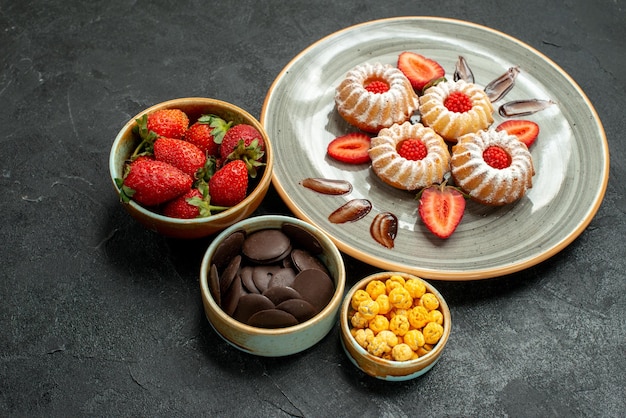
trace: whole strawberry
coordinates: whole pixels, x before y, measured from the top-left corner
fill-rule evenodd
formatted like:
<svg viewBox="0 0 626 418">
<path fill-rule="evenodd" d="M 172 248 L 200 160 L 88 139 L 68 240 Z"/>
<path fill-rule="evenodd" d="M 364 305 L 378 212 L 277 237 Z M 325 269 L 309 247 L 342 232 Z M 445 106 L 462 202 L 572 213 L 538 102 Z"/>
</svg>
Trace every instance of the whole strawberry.
<svg viewBox="0 0 626 418">
<path fill-rule="evenodd" d="M 215 115 L 208 114 L 202 116 L 193 124 L 188 128 L 184 136 L 184 139 L 200 148 L 208 156 L 219 156 L 219 146 L 226 132 L 232 124 L 232 122 L 227 122 L 223 119 Z"/>
<path fill-rule="evenodd" d="M 205 191 L 200 190 L 203 188 L 193 188 L 186 193 L 166 203 L 163 209 L 163 213 L 165 216 L 182 219 L 190 219 L 210 216 L 214 213 L 228 209 L 227 207 L 211 205 Z"/>
<path fill-rule="evenodd" d="M 265 150 L 265 144 L 262 135 L 253 126 L 246 124 L 240 124 L 234 126 L 227 130 L 221 142 L 220 154 L 225 160 L 235 150 L 240 140 L 243 140 L 245 148 L 246 147 L 250 146 L 253 140 L 257 139 L 257 144 L 261 152 Z"/>
<path fill-rule="evenodd" d="M 203 168 L 207 160 L 206 155 L 197 147 L 191 143 L 183 140 L 163 137 L 160 137 L 154 142 L 153 149 L 154 156 L 156 160 L 167 162 L 189 175 L 194 177 L 199 170 Z"/>
<path fill-rule="evenodd" d="M 229 162 L 217 171 L 209 180 L 209 191 L 211 204 L 230 207 L 235 205 L 240 202 L 246 197 L 248 184 L 248 173 L 246 165 L 241 159 Z"/>
<path fill-rule="evenodd" d="M 262 136 L 257 129 L 250 125 L 246 124 L 232 126 L 225 134 L 220 146 L 220 154 L 223 161 L 234 160 L 243 160 L 246 164 L 250 177 L 255 178 L 257 174 L 257 168 L 265 164 L 262 162 L 265 151 L 265 144 Z"/>
<path fill-rule="evenodd" d="M 127 173 L 124 179 L 116 179 L 116 182 L 120 188 L 120 197 L 122 201 L 127 202 L 131 199 L 144 206 L 154 206 L 159 205 L 175 198 L 187 192 L 191 188 L 193 181 L 192 177 L 173 166 L 165 162 L 151 159 L 146 157 L 141 157 L 132 162 L 127 169 Z"/>
<path fill-rule="evenodd" d="M 182 138 L 186 131 L 189 125 L 189 120 L 187 115 L 180 109 L 160 109 L 148 115 L 147 122 L 147 129 L 154 132 L 159 136 L 178 139 Z"/>
</svg>

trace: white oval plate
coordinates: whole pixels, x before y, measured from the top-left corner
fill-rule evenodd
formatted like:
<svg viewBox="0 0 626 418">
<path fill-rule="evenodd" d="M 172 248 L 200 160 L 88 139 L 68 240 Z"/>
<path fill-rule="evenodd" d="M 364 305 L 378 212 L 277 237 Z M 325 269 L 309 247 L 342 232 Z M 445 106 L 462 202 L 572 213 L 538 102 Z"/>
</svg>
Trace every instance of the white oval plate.
<svg viewBox="0 0 626 418">
<path fill-rule="evenodd" d="M 608 145 L 602 125 L 591 103 L 575 81 L 546 56 L 515 38 L 489 28 L 458 20 L 426 17 L 404 17 L 373 21 L 350 27 L 323 38 L 300 53 L 279 74 L 266 96 L 260 118 L 276 150 L 273 183 L 279 194 L 296 216 L 324 230 L 343 252 L 366 263 L 386 270 L 407 272 L 426 278 L 441 280 L 475 280 L 504 275 L 525 269 L 549 258 L 570 244 L 584 230 L 598 210 L 607 186 L 609 167 Z M 550 99 L 557 103 L 548 109 L 527 117 L 540 125 L 540 136 L 531 148 L 536 171 L 532 188 L 520 202 L 494 209 L 468 201 L 463 219 L 452 236 L 445 240 L 437 238 L 428 231 L 419 218 L 415 195 L 388 187 L 378 179 L 367 164 L 354 166 L 334 162 L 326 156 L 326 146 L 333 138 L 355 130 L 340 117 L 334 107 L 334 89 L 352 67 L 365 62 L 381 62 L 396 65 L 398 54 L 407 50 L 414 51 L 438 61 L 446 70 L 446 75 L 450 80 L 458 55 L 464 56 L 472 69 L 477 83 L 482 87 L 514 65 L 521 67 L 514 89 L 494 107 L 506 101 L 531 98 Z M 369 227 L 375 215 L 384 211 L 393 212 L 400 220 L 394 249 L 384 248 L 371 237 Z M 373 210 L 364 218 L 353 223 L 337 224 L 329 223 L 328 216 L 343 203 L 353 198 L 367 198 L 373 203 Z M 351 194 L 340 196 L 322 195 L 302 186 L 298 183 L 308 177 L 317 177 L 349 180 L 353 186 Z M 494 127 L 504 119 L 496 114 Z"/>
</svg>

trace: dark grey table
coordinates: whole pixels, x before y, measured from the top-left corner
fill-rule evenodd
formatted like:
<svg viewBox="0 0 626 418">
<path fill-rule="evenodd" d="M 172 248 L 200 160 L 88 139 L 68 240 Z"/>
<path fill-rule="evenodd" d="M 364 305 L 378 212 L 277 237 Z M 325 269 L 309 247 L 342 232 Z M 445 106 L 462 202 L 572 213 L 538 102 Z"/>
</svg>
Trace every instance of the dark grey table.
<svg viewBox="0 0 626 418">
<path fill-rule="evenodd" d="M 626 97 L 626 3 L 621 0 L 515 1 L 236 1 L 0 1 L 0 204 L 2 220 L 0 235 L 0 416 L 482 416 L 621 416 L 625 415 L 626 351 L 626 253 L 623 239 L 626 233 L 626 172 L 624 144 Z M 318 345 L 300 354 L 280 359 L 259 358 L 236 351 L 216 336 L 203 316 L 198 283 L 199 263 L 210 240 L 181 241 L 158 236 L 133 222 L 118 202 L 108 175 L 108 149 L 123 123 L 146 106 L 175 97 L 210 96 L 235 103 L 259 117 L 265 94 L 278 73 L 296 54 L 315 41 L 342 28 L 373 19 L 414 15 L 451 17 L 486 25 L 516 37 L 549 56 L 575 79 L 589 97 L 604 124 L 611 152 L 611 175 L 604 202 L 588 228 L 571 245 L 546 262 L 511 276 L 474 282 L 436 282 L 452 308 L 454 329 L 442 359 L 427 376 L 404 383 L 387 383 L 367 377 L 352 366 L 341 349 L 336 328 Z M 257 213 L 290 213 L 273 189 Z M 375 269 L 346 256 L 349 284 Z"/>
</svg>

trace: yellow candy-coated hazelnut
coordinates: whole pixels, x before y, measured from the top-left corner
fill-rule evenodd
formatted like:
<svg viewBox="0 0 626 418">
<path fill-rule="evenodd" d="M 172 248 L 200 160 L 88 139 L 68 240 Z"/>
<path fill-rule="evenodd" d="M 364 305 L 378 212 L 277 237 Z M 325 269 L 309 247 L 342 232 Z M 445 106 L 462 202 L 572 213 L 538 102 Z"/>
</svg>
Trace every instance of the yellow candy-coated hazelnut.
<svg viewBox="0 0 626 418">
<path fill-rule="evenodd" d="M 399 287 L 403 287 L 405 283 L 405 279 L 401 276 L 397 275 L 392 275 L 392 276 L 388 278 L 385 282 L 387 294 L 389 294 L 394 288 Z"/>
<path fill-rule="evenodd" d="M 392 331 L 388 330 L 384 330 L 380 332 L 375 336 L 378 337 L 383 338 L 385 342 L 390 346 L 388 347 L 393 347 L 398 344 L 398 338 Z"/>
<path fill-rule="evenodd" d="M 391 306 L 388 296 L 385 294 L 381 294 L 376 298 L 376 302 L 379 306 L 379 309 L 378 313 L 382 315 L 384 315 L 390 312 L 392 307 Z"/>
<path fill-rule="evenodd" d="M 421 298 L 421 304 L 429 311 L 437 309 L 439 306 L 439 301 L 437 297 L 432 293 L 426 292 Z"/>
<path fill-rule="evenodd" d="M 436 344 L 440 339 L 443 334 L 443 326 L 435 322 L 428 322 L 421 332 L 423 332 L 426 344 Z"/>
<path fill-rule="evenodd" d="M 375 317 L 379 312 L 379 307 L 378 303 L 370 299 L 369 299 L 360 303 L 358 307 L 358 312 L 368 321 Z"/>
<path fill-rule="evenodd" d="M 389 298 L 390 304 L 394 307 L 402 309 L 410 309 L 413 303 L 413 299 L 407 290 L 403 287 L 398 286 L 392 289 L 388 294 Z"/>
<path fill-rule="evenodd" d="M 408 315 L 409 321 L 412 327 L 416 329 L 420 329 L 424 327 L 429 321 L 429 314 L 427 310 L 422 306 L 416 306 L 411 309 Z"/>
<path fill-rule="evenodd" d="M 429 315 L 429 322 L 433 322 L 437 323 L 441 325 L 443 324 L 443 314 L 438 310 L 431 310 L 428 315 Z"/>
<path fill-rule="evenodd" d="M 369 295 L 371 299 L 376 300 L 380 295 L 385 294 L 386 294 L 386 288 L 385 283 L 379 280 L 371 280 L 367 285 L 365 290 Z"/>
<path fill-rule="evenodd" d="M 398 336 L 404 336 L 408 332 L 410 328 L 410 324 L 407 316 L 403 315 L 395 315 L 390 321 L 389 326 L 389 330 Z"/>
<path fill-rule="evenodd" d="M 360 312 L 356 312 L 351 318 L 351 325 L 356 328 L 366 328 L 368 325 L 368 320 L 363 317 Z"/>
<path fill-rule="evenodd" d="M 384 338 L 379 336 L 375 336 L 369 343 L 367 347 L 367 351 L 371 354 L 378 357 L 382 357 L 386 353 L 391 352 L 391 347 L 387 343 Z"/>
<path fill-rule="evenodd" d="M 351 301 L 351 305 L 354 310 L 358 310 L 358 308 L 361 302 L 371 299 L 369 295 L 365 290 L 360 289 L 356 291 L 352 297 Z"/>
<path fill-rule="evenodd" d="M 392 356 L 393 360 L 398 361 L 406 361 L 412 359 L 414 353 L 412 349 L 408 345 L 403 343 L 397 345 L 392 348 Z"/>
<path fill-rule="evenodd" d="M 417 299 L 422 297 L 426 291 L 426 287 L 424 283 L 420 280 L 411 278 L 406 281 L 404 286 L 409 292 L 414 299 Z"/>
<path fill-rule="evenodd" d="M 374 333 L 368 328 L 364 329 L 359 329 L 355 331 L 354 337 L 358 344 L 362 347 L 366 349 L 369 343 L 374 337 Z"/>
<path fill-rule="evenodd" d="M 425 344 L 425 340 L 423 335 L 421 331 L 416 329 L 410 329 L 403 337 L 403 342 L 407 344 L 412 350 L 417 351 L 417 349 Z"/>
<path fill-rule="evenodd" d="M 385 316 L 381 315 L 377 315 L 371 320 L 370 320 L 368 325 L 371 330 L 374 334 L 378 334 L 382 331 L 390 329 L 389 328 L 389 321 Z"/>
</svg>

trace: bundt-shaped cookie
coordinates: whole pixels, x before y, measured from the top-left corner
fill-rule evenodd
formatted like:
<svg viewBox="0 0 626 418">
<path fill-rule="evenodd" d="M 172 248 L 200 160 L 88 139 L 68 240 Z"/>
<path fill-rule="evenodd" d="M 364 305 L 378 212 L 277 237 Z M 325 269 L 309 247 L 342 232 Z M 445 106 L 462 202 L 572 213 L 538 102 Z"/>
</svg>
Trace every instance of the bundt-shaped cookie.
<svg viewBox="0 0 626 418">
<path fill-rule="evenodd" d="M 443 139 L 431 129 L 419 124 L 414 125 L 409 122 L 404 122 L 381 130 L 377 137 L 372 138 L 369 152 L 372 168 L 376 175 L 386 183 L 397 188 L 411 191 L 442 182 L 444 175 L 449 171 L 450 157 L 447 145 Z M 424 158 L 417 160 L 412 160 L 401 156 L 398 151 L 403 142 L 409 139 L 418 139 L 424 144 L 426 151 Z"/>
<path fill-rule="evenodd" d="M 337 111 L 348 123 L 360 129 L 368 132 L 377 133 L 380 129 L 388 127 L 396 123 L 407 121 L 417 108 L 419 104 L 418 98 L 409 81 L 401 71 L 392 66 L 379 63 L 366 63 L 357 66 L 348 72 L 345 78 L 336 89 L 335 100 Z M 375 89 L 379 91 L 368 91 L 367 86 L 374 82 L 382 82 L 383 89 Z"/>
<path fill-rule="evenodd" d="M 531 155 L 526 146 L 515 136 L 503 131 L 488 130 L 467 134 L 459 138 L 457 144 L 452 147 L 451 170 L 451 175 L 456 185 L 473 199 L 483 204 L 496 206 L 508 204 L 521 198 L 532 185 L 532 176 L 535 174 Z"/>
<path fill-rule="evenodd" d="M 447 141 L 456 142 L 457 138 L 469 133 L 487 129 L 493 122 L 493 107 L 489 99 L 482 89 L 473 83 L 468 83 L 462 80 L 454 81 L 441 82 L 427 89 L 419 99 L 419 109 L 421 116 L 421 123 L 432 128 Z"/>
</svg>

